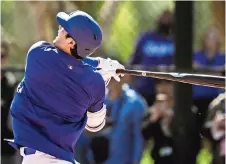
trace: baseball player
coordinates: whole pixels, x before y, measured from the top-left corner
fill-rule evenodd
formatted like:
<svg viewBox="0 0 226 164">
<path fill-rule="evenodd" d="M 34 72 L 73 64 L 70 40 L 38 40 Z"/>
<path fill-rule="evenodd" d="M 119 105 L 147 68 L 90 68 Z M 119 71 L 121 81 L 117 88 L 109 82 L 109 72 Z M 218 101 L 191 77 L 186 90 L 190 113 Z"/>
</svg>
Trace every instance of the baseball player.
<svg viewBox="0 0 226 164">
<path fill-rule="evenodd" d="M 104 104 L 105 91 L 105 87 L 112 77 L 119 81 L 121 76 L 116 74 L 116 69 L 124 69 L 124 67 L 115 60 L 99 58 L 92 58 L 88 57 L 101 45 L 102 39 L 102 32 L 100 26 L 91 16 L 84 12 L 80 11 L 75 11 L 69 15 L 63 12 L 58 13 L 56 17 L 59 26 L 58 35 L 53 42 L 53 45 L 44 41 L 40 41 L 32 45 L 27 54 L 24 77 L 18 86 L 17 91 L 12 102 L 10 113 L 12 117 L 12 122 L 14 138 L 10 143 L 13 147 L 20 149 L 23 160 L 22 164 L 65 164 L 76 163 L 74 156 L 74 147 L 77 140 L 84 129 L 94 132 L 101 130 L 105 124 L 106 108 Z"/>
</svg>

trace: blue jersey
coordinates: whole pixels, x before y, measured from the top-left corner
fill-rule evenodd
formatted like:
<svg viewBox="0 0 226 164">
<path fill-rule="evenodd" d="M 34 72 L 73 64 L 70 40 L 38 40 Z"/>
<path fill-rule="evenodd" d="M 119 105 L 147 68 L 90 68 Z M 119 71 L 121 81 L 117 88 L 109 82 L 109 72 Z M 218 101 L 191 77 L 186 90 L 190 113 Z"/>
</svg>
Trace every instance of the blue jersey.
<svg viewBox="0 0 226 164">
<path fill-rule="evenodd" d="M 137 43 L 135 51 L 130 61 L 130 64 L 138 64 L 145 67 L 149 68 L 153 68 L 160 65 L 164 65 L 168 66 L 173 64 L 174 45 L 173 44 L 172 37 L 166 37 L 159 34 L 155 32 L 145 32 L 147 33 L 142 34 L 140 38 Z M 150 93 L 155 94 L 155 87 L 153 84 L 153 78 L 140 77 L 136 80 L 134 88 L 141 93 Z"/>
<path fill-rule="evenodd" d="M 14 140 L 15 145 L 26 146 L 51 155 L 64 160 L 69 161 L 74 163 L 74 147 L 77 140 L 83 131 L 86 124 L 87 118 L 86 114 L 87 110 L 95 112 L 101 109 L 103 105 L 105 96 L 105 84 L 101 74 L 98 73 L 95 68 L 81 61 L 76 60 L 76 59 L 53 46 L 49 43 L 45 42 L 38 42 L 32 46 L 28 52 L 24 77 L 17 89 L 17 92 L 11 105 L 11 112 L 13 124 Z"/>
<path fill-rule="evenodd" d="M 193 54 L 194 62 L 201 66 L 201 67 L 218 68 L 224 68 L 225 66 L 225 54 L 219 53 L 221 52 L 216 52 L 216 53 L 213 59 L 209 60 L 207 56 L 204 51 L 200 50 L 202 51 L 198 51 Z M 224 92 L 224 90 L 216 88 L 203 86 L 193 85 L 193 97 L 194 99 L 205 98 L 215 98 L 220 92 Z"/>
</svg>

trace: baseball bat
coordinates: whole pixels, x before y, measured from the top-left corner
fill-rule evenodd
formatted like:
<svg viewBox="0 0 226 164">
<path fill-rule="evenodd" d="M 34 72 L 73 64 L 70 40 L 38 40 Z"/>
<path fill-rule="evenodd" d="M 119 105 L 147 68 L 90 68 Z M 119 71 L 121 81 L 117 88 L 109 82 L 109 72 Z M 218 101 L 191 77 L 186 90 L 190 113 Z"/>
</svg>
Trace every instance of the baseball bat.
<svg viewBox="0 0 226 164">
<path fill-rule="evenodd" d="M 218 76 L 202 74 L 193 74 L 185 73 L 167 72 L 156 72 L 137 70 L 136 70 L 120 69 L 116 70 L 116 73 L 121 74 L 138 76 L 149 77 L 167 80 L 173 81 L 190 84 L 197 85 L 206 86 L 210 87 L 221 88 L 225 89 L 225 83 L 226 77 L 222 76 Z"/>
</svg>

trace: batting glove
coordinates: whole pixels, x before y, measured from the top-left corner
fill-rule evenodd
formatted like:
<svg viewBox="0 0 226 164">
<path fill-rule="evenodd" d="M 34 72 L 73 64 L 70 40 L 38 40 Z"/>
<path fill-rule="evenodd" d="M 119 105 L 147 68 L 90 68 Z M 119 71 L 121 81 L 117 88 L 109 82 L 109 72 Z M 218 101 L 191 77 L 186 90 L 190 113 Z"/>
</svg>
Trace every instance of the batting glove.
<svg viewBox="0 0 226 164">
<path fill-rule="evenodd" d="M 111 60 L 110 58 L 106 59 L 98 57 L 99 63 L 97 68 L 100 68 L 99 72 L 100 72 L 105 82 L 105 85 L 107 85 L 110 81 L 112 77 L 117 81 L 120 82 L 120 76 L 122 77 L 125 75 L 123 74 L 117 74 L 116 71 L 118 69 L 125 69 L 125 67 L 116 60 Z"/>
</svg>

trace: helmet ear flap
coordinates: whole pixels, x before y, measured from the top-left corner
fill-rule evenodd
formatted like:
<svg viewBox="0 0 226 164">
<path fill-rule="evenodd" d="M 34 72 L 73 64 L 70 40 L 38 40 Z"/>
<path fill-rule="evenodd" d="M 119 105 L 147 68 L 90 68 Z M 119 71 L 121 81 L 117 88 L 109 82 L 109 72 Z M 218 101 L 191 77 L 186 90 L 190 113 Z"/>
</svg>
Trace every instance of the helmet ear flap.
<svg viewBox="0 0 226 164">
<path fill-rule="evenodd" d="M 84 59 L 82 57 L 78 55 L 77 48 L 77 44 L 75 44 L 73 49 L 70 49 L 71 55 L 77 59 Z"/>
</svg>

